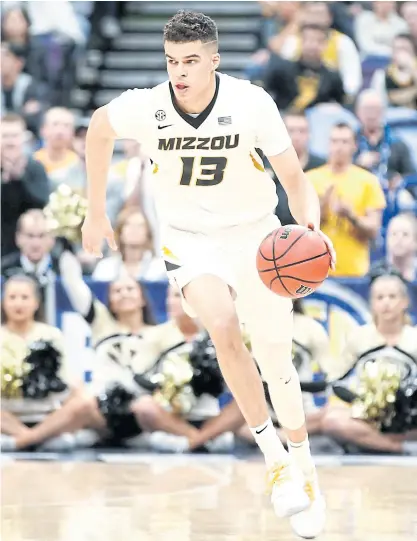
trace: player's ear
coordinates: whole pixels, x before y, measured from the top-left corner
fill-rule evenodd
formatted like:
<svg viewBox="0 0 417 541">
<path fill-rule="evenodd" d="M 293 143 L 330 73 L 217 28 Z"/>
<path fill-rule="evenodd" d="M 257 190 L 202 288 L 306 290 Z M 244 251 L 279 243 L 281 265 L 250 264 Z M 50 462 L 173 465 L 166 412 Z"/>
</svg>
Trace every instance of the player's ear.
<svg viewBox="0 0 417 541">
<path fill-rule="evenodd" d="M 221 54 L 217 53 L 212 56 L 212 62 L 213 70 L 216 70 L 218 67 L 220 63 L 220 55 Z"/>
</svg>

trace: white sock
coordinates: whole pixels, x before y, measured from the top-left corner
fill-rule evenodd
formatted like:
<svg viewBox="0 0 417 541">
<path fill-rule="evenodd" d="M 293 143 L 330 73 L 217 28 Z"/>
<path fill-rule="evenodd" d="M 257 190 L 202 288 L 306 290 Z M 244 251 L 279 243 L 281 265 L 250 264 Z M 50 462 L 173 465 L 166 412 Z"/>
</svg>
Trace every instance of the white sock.
<svg viewBox="0 0 417 541">
<path fill-rule="evenodd" d="M 307 436 L 303 442 L 296 443 L 292 442 L 288 439 L 288 449 L 292 458 L 293 458 L 295 463 L 302 471 L 305 476 L 310 477 L 315 471 L 315 465 L 311 456 L 310 449 L 309 440 Z"/>
<path fill-rule="evenodd" d="M 266 422 L 256 427 L 250 429 L 253 436 L 257 444 L 264 455 L 266 463 L 268 468 L 272 466 L 276 463 L 288 462 L 288 455 L 281 442 L 273 425 L 271 418 L 268 418 Z"/>
</svg>

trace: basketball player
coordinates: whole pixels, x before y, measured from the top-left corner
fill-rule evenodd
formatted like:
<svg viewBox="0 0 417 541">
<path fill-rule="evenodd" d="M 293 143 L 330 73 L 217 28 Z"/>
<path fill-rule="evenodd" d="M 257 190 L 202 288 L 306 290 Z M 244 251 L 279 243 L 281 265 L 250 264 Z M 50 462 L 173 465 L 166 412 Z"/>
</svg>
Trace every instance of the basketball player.
<svg viewBox="0 0 417 541">
<path fill-rule="evenodd" d="M 265 458 L 269 474 L 272 504 L 278 517 L 290 516 L 293 528 L 299 536 L 312 538 L 320 532 L 324 525 L 325 509 L 309 447 L 298 376 L 292 362 L 292 301 L 272 294 L 259 279 L 255 263 L 257 248 L 264 237 L 280 225 L 274 213 L 277 201 L 274 183 L 264 170 L 257 148 L 263 151 L 287 192 L 291 211 L 298 223 L 318 230 L 320 222 L 319 200 L 312 186 L 303 173 L 287 132 L 274 102 L 264 90 L 247 82 L 216 73 L 220 61 L 216 24 L 208 17 L 199 13 L 179 11 L 164 27 L 164 43 L 169 81 L 151 89 L 129 90 L 93 114 L 87 134 L 86 149 L 89 206 L 83 229 L 83 244 L 87 251 L 100 257 L 103 238 L 116 250 L 113 233 L 106 212 L 106 182 L 115 139 L 136 139 L 153 161 L 153 187 L 163 243 L 162 251 L 169 277 L 180 287 L 188 314 L 198 317 L 212 337 L 223 374 Z M 255 365 L 242 340 L 238 316 L 245 324 L 251 336 L 254 354 L 269 387 L 276 413 L 288 436 L 290 453 L 285 451 L 269 418 L 262 383 Z M 334 265 L 335 255 L 330 240 L 323 235 Z"/>
</svg>

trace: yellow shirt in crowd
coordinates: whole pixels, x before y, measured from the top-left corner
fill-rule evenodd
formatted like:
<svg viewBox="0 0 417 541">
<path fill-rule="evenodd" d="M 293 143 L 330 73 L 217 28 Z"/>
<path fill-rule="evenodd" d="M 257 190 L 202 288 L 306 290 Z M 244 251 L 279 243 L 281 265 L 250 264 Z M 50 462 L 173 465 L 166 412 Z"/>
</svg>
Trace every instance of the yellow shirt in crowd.
<svg viewBox="0 0 417 541">
<path fill-rule="evenodd" d="M 45 148 L 43 148 L 34 153 L 34 159 L 38 161 L 43 165 L 51 183 L 52 191 L 56 190 L 60 184 L 67 184 L 72 190 L 80 195 L 85 196 L 86 184 L 86 177 L 85 168 L 78 156 L 74 151 L 68 149 L 61 160 L 57 161 L 51 161 Z"/>
<path fill-rule="evenodd" d="M 65 170 L 79 162 L 79 158 L 75 152 L 71 150 L 67 150 L 62 160 L 58 161 L 51 161 L 49 157 L 45 148 L 42 148 L 34 153 L 34 157 L 37 161 L 41 162 L 45 169 L 48 174 L 52 174 L 57 172 L 61 170 Z"/>
<path fill-rule="evenodd" d="M 322 231 L 332 239 L 337 256 L 337 264 L 336 269 L 332 274 L 336 276 L 345 276 L 358 277 L 363 276 L 369 271 L 369 244 L 358 239 L 355 235 L 353 226 L 347 218 L 340 217 L 330 209 L 338 200 L 350 205 L 355 215 L 361 217 L 371 210 L 383 210 L 386 205 L 384 193 L 376 176 L 357 166 L 351 165 L 349 169 L 342 173 L 335 174 L 327 164 L 307 173 L 319 196 L 323 196 L 333 184 L 334 190 L 327 219 L 322 225 Z"/>
</svg>

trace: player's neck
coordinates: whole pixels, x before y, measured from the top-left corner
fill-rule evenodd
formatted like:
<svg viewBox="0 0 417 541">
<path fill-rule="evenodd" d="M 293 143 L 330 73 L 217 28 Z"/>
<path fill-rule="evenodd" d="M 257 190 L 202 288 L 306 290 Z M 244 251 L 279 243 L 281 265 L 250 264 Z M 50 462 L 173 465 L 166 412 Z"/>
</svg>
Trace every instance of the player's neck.
<svg viewBox="0 0 417 541">
<path fill-rule="evenodd" d="M 192 101 L 180 102 L 177 99 L 177 104 L 180 109 L 184 112 L 188 114 L 199 114 L 205 110 L 211 102 L 215 94 L 216 90 L 216 75 L 217 74 L 213 73 L 209 84 L 206 89 L 202 92 Z"/>
</svg>

